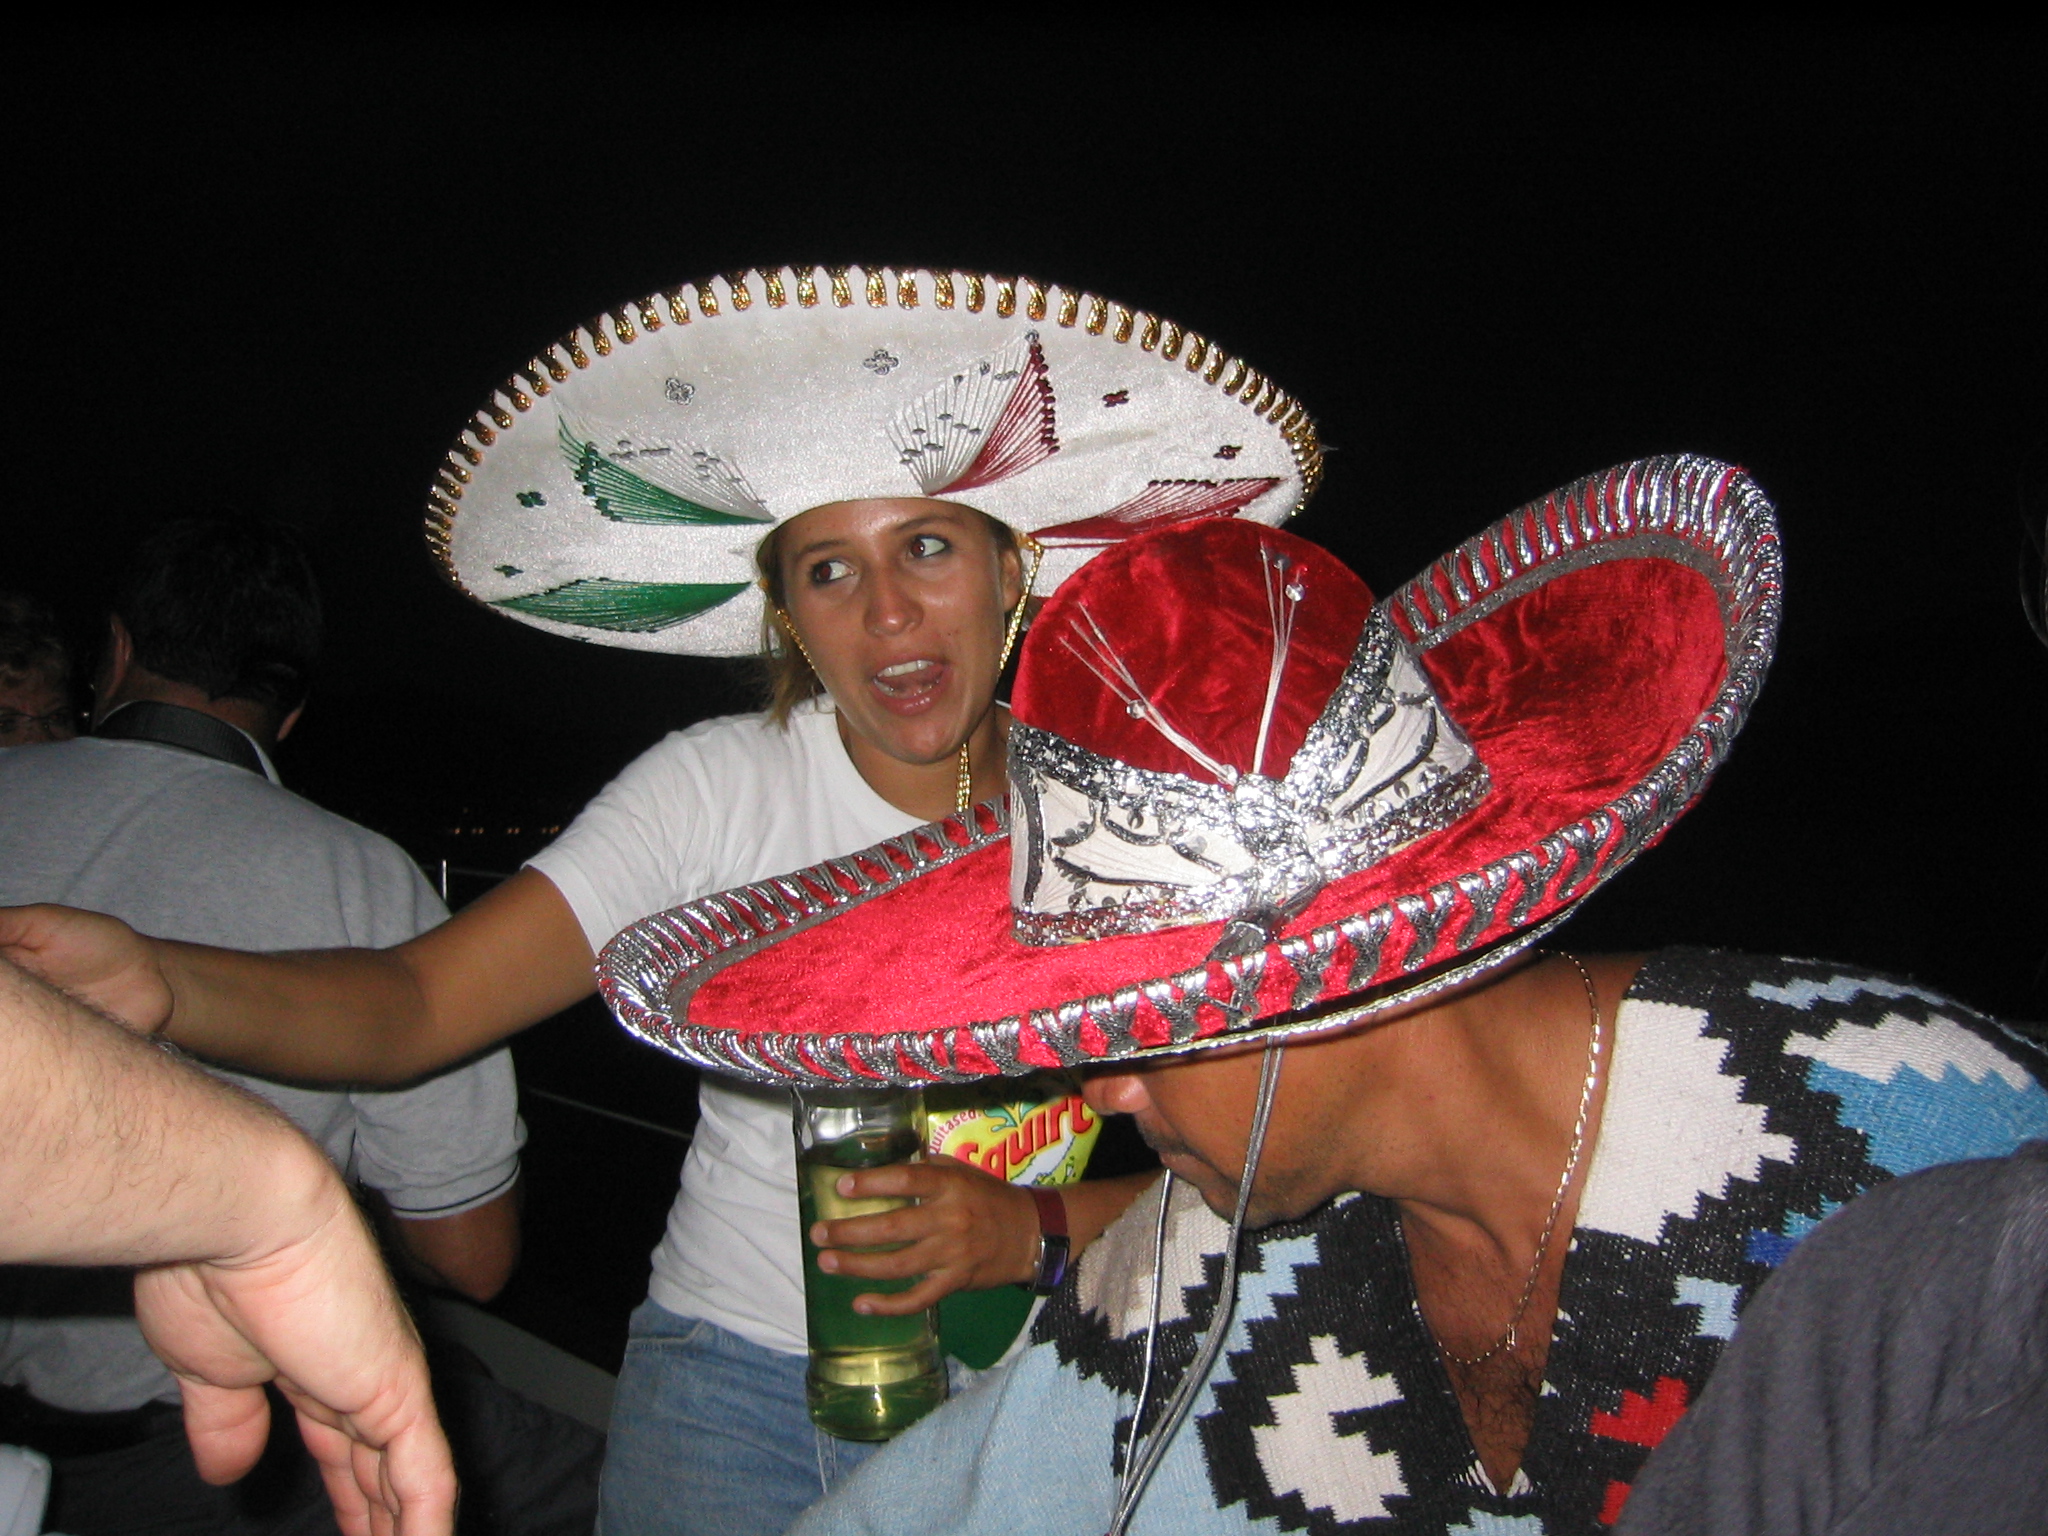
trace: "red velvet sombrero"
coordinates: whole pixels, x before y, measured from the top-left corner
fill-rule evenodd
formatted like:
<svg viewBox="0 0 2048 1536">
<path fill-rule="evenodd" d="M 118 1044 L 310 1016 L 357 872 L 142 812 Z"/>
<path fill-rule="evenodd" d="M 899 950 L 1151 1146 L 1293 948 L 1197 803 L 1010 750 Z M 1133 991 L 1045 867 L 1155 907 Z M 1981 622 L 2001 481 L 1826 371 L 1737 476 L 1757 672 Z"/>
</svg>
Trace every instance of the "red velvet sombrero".
<svg viewBox="0 0 2048 1536">
<path fill-rule="evenodd" d="M 1381 604 L 1334 557 L 1288 534 L 1231 520 L 1141 537 L 1100 556 L 1050 599 L 1024 643 L 1010 742 L 1011 797 L 855 854 L 645 918 L 608 944 L 599 966 L 606 998 L 628 1029 L 699 1066 L 768 1081 L 941 1081 L 1118 1060 L 1340 1026 L 1466 979 L 1524 949 L 1673 824 L 1723 759 L 1759 688 L 1778 629 L 1781 561 L 1769 503 L 1743 472 L 1698 457 L 1667 457 L 1619 467 L 1532 503 L 1445 556 Z"/>
</svg>

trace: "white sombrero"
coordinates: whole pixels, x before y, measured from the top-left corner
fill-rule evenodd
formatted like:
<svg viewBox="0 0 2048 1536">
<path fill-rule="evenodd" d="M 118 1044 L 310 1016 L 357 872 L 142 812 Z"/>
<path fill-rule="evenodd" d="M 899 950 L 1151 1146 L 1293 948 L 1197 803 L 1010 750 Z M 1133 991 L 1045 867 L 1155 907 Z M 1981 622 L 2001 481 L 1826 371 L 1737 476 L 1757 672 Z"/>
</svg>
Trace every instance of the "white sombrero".
<svg viewBox="0 0 2048 1536">
<path fill-rule="evenodd" d="M 429 498 L 427 538 L 446 575 L 468 595 L 523 621 L 572 638 L 645 650 L 731 656 L 759 648 L 761 607 L 752 554 L 764 529 L 817 505 L 840 500 L 924 496 L 968 503 L 1047 546 L 1039 590 L 1048 591 L 1096 552 L 1135 533 L 1231 515 L 1277 525 L 1301 507 L 1320 477 L 1320 447 L 1305 409 L 1263 373 L 1182 325 L 1093 295 L 1028 279 L 898 268 L 808 267 L 736 272 L 622 305 L 546 349 L 501 386 L 456 439 Z"/>
</svg>

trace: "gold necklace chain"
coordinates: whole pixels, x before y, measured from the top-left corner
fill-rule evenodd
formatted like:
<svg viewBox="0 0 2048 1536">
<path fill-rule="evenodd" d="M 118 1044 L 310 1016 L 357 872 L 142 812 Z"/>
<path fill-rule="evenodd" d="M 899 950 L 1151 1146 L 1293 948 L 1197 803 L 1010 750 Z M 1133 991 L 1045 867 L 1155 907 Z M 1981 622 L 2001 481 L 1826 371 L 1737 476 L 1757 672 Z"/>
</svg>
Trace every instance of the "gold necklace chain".
<svg viewBox="0 0 2048 1536">
<path fill-rule="evenodd" d="M 1568 1157 L 1540 1237 L 1538 1248 L 1506 1331 L 1487 1350 L 1472 1356 L 1459 1356 L 1438 1341 L 1438 1349 L 1447 1361 L 1464 1368 L 1477 1367 L 1505 1351 L 1513 1354 L 1519 1343 L 1518 1328 L 1531 1303 L 1554 1233 L 1583 1153 L 1585 1135 L 1599 1073 L 1602 1027 L 1597 991 L 1588 970 L 1575 955 L 1561 951 L 1553 952 L 1577 970 L 1585 990 L 1592 1021 L 1592 1041 Z"/>
</svg>

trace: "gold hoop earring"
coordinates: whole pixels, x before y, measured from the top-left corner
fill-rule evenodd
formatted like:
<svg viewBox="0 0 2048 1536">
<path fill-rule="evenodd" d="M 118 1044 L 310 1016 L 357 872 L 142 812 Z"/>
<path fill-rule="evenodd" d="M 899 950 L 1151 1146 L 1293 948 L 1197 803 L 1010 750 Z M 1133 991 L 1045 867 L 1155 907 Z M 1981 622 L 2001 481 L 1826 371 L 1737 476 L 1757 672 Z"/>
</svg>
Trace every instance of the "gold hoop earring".
<svg viewBox="0 0 2048 1536">
<path fill-rule="evenodd" d="M 799 654 L 822 684 L 822 676 L 815 661 L 809 654 L 791 618 L 781 606 L 771 604 L 770 608 L 781 626 L 783 632 L 795 647 Z"/>
<path fill-rule="evenodd" d="M 1011 613 L 999 658 L 998 672 L 1007 666 L 1021 634 L 1027 606 L 1036 582 L 1045 552 L 1044 546 L 1029 534 L 1019 534 L 1020 547 L 1030 553 L 1030 563 L 1018 601 Z"/>
<path fill-rule="evenodd" d="M 1030 553 L 1030 563 L 1019 598 L 1010 615 L 998 663 L 999 675 L 1008 664 L 1020 636 L 1028 602 L 1044 557 L 1044 546 L 1028 534 L 1019 534 L 1020 547 Z M 958 751 L 956 777 L 956 814 L 965 815 L 972 807 L 972 768 L 968 741 L 963 739 Z"/>
</svg>

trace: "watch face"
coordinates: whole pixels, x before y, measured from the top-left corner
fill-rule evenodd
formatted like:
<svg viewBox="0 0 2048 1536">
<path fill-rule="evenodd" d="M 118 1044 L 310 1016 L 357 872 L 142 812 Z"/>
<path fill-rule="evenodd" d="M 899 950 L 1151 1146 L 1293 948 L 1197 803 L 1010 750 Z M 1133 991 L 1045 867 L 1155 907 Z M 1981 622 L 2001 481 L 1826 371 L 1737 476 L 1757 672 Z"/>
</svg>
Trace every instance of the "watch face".
<svg viewBox="0 0 2048 1536">
<path fill-rule="evenodd" d="M 1048 1295 L 1058 1288 L 1068 1266 L 1071 1248 L 1070 1239 L 1064 1235 L 1042 1234 L 1038 1273 L 1031 1287 L 1035 1294 Z"/>
</svg>

